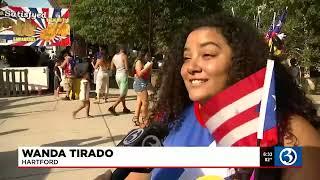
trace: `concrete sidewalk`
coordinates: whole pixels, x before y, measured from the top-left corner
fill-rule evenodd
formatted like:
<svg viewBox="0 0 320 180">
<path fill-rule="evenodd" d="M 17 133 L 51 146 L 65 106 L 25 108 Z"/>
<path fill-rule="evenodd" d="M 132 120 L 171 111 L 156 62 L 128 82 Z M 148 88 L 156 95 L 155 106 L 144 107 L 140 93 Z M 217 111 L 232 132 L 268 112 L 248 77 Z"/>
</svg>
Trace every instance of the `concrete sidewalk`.
<svg viewBox="0 0 320 180">
<path fill-rule="evenodd" d="M 79 119 L 73 119 L 70 113 L 79 106 L 80 101 L 67 101 L 57 100 L 52 96 L 34 96 L 20 97 L 0 98 L 0 179 L 50 180 L 76 179 L 83 180 L 92 179 L 106 170 L 104 169 L 74 169 L 68 168 L 58 169 L 54 168 L 22 169 L 17 169 L 17 148 L 20 146 L 114 146 L 134 127 L 131 121 L 133 114 L 121 114 L 118 116 L 111 115 L 107 110 L 115 100 L 118 90 L 116 89 L 110 89 L 111 98 L 108 103 L 96 104 L 91 102 L 91 114 L 95 118 L 86 119 L 84 110 L 78 113 Z M 127 104 L 128 108 L 133 111 L 136 98 L 135 92 L 129 89 Z M 120 104 L 115 111 L 119 112 L 122 111 L 122 107 Z"/>
</svg>

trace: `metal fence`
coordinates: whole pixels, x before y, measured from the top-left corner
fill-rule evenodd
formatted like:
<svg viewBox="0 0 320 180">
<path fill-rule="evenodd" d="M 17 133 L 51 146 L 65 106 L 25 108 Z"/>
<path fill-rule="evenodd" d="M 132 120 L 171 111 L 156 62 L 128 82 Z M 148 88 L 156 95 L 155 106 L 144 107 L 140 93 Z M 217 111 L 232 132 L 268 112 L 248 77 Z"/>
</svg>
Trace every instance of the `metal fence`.
<svg viewBox="0 0 320 180">
<path fill-rule="evenodd" d="M 28 70 L 26 69 L 20 70 L 4 69 L 0 69 L 0 97 L 19 96 L 24 96 L 29 94 L 28 89 Z"/>
</svg>

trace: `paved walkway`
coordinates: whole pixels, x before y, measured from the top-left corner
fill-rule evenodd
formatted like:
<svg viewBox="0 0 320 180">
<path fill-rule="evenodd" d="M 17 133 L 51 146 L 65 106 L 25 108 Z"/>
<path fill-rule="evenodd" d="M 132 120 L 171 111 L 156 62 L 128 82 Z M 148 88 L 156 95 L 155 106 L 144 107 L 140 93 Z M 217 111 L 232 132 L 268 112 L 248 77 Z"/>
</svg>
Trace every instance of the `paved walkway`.
<svg viewBox="0 0 320 180">
<path fill-rule="evenodd" d="M 133 114 L 122 114 L 116 117 L 110 114 L 107 109 L 115 100 L 117 89 L 110 89 L 111 97 L 108 103 L 98 104 L 92 103 L 91 114 L 95 118 L 86 119 L 84 110 L 80 111 L 78 115 L 79 119 L 73 119 L 70 113 L 79 106 L 79 101 L 58 101 L 52 96 L 36 96 L 20 97 L 0 98 L 0 180 L 7 179 L 46 180 L 58 180 L 71 179 L 88 180 L 93 178 L 105 171 L 105 169 L 57 169 L 53 168 L 29 169 L 17 169 L 17 147 L 22 146 L 114 146 L 134 127 L 131 121 Z M 134 110 L 134 104 L 136 99 L 135 92 L 129 89 L 127 105 L 129 109 Z M 119 112 L 122 111 L 122 107 L 120 104 L 115 111 Z"/>
</svg>

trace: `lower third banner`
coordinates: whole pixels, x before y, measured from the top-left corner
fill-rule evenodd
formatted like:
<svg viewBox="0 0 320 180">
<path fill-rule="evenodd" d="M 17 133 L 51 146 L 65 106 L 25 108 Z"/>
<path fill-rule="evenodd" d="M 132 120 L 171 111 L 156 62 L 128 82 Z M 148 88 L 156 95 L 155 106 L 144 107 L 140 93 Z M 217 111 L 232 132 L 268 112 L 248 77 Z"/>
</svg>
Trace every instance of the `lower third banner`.
<svg viewBox="0 0 320 180">
<path fill-rule="evenodd" d="M 87 167 L 85 168 L 92 167 L 259 167 L 260 161 L 260 151 L 259 147 L 213 147 L 215 148 L 207 147 L 19 147 L 18 152 L 18 167 L 22 168 L 43 167 Z"/>
<path fill-rule="evenodd" d="M 149 168 L 162 167 L 209 168 L 220 167 L 271 167 L 275 166 L 280 167 L 300 167 L 302 164 L 302 151 L 301 147 L 293 147 L 295 148 L 285 147 L 264 148 L 256 147 L 19 147 L 18 152 L 18 167 L 23 168 L 35 168 L 40 167 L 49 168 L 91 168 L 104 167 L 108 168 L 135 167 L 151 167 Z"/>
</svg>

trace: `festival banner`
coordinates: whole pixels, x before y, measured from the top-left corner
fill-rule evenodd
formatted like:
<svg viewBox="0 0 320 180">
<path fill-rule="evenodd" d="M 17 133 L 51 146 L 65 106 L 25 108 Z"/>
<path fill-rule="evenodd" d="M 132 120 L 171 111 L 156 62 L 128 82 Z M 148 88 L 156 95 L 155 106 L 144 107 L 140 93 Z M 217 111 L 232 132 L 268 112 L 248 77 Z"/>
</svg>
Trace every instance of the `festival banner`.
<svg viewBox="0 0 320 180">
<path fill-rule="evenodd" d="M 6 6 L 1 8 L 0 9 L 0 45 L 23 46 L 68 46 L 71 44 L 70 40 L 69 9 L 63 8 L 36 8 L 24 7 Z"/>
</svg>

